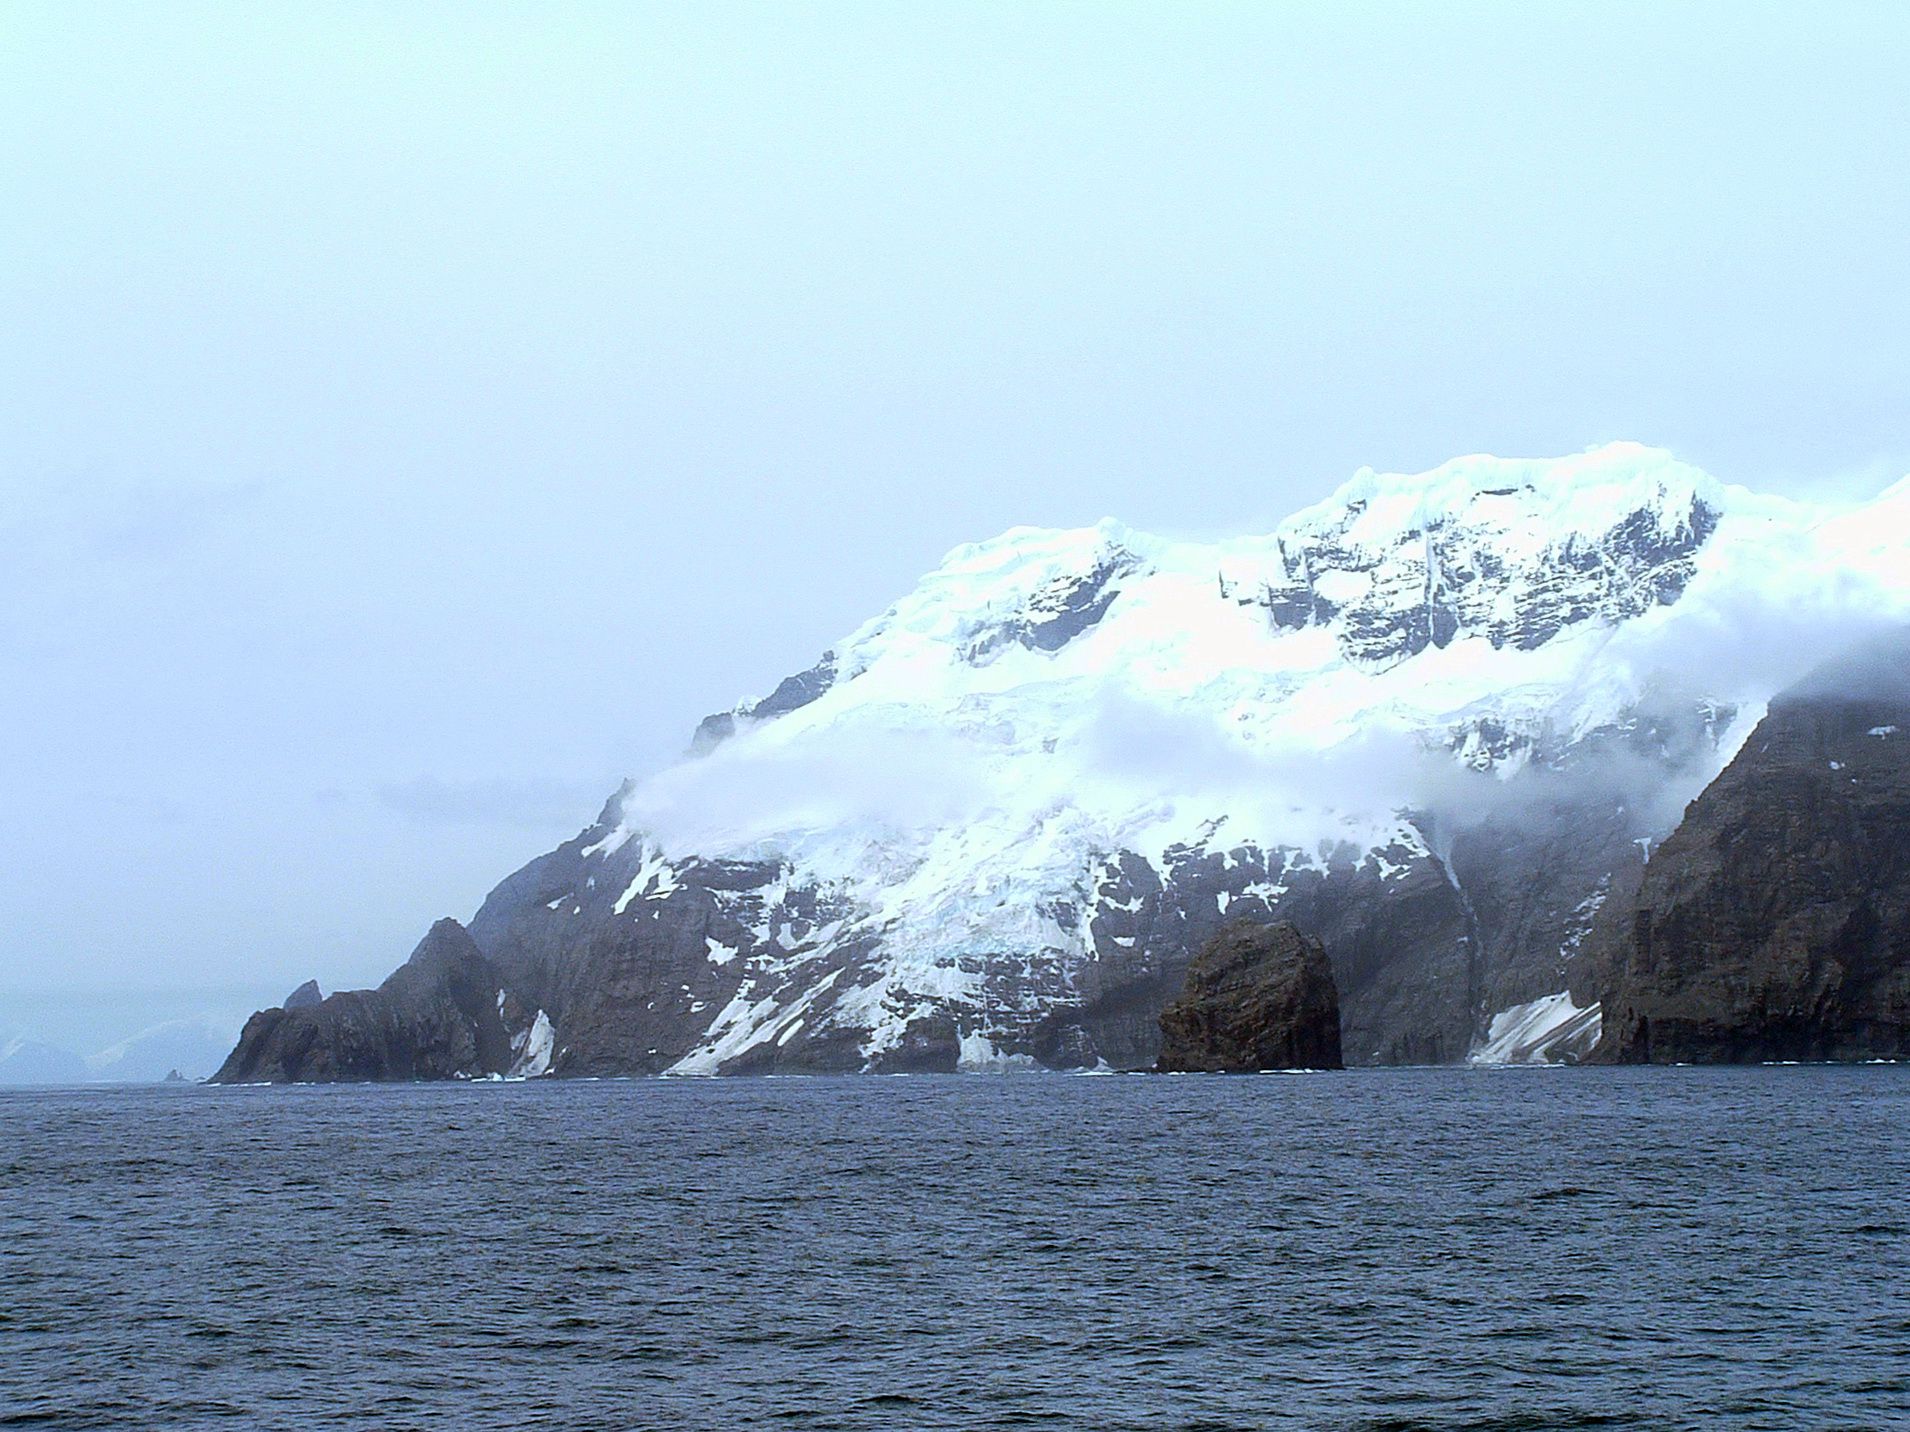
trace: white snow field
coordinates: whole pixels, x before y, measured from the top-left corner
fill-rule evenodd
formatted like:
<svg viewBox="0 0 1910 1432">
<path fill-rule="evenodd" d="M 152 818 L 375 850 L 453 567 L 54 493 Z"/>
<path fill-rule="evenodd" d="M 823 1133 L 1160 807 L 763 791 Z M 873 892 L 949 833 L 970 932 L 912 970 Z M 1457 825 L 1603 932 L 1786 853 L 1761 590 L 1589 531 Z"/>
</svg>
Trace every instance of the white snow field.
<svg viewBox="0 0 1910 1432">
<path fill-rule="evenodd" d="M 1206 541 L 1163 539 L 1108 521 L 1073 530 L 1021 528 L 955 550 L 910 593 L 836 644 L 797 699 L 740 703 L 714 747 L 628 790 L 617 826 L 583 853 L 591 863 L 620 855 L 615 916 L 632 919 L 676 889 L 675 867 L 689 858 L 774 861 L 782 886 L 761 892 L 752 949 L 709 941 L 711 962 L 743 961 L 740 986 L 677 1071 L 707 1073 L 744 1050 L 832 1028 L 861 1030 L 866 1057 L 893 1047 L 911 1020 L 937 1008 L 979 1012 L 961 1038 L 961 1068 L 995 1063 L 986 1016 L 1010 965 L 1032 986 L 1069 988 L 1096 947 L 1092 926 L 1105 909 L 1107 862 L 1127 851 L 1163 868 L 1172 849 L 1279 852 L 1258 894 L 1272 901 L 1293 872 L 1350 843 L 1385 876 L 1439 844 L 1422 813 L 1514 797 L 1528 765 L 1623 725 L 1645 704 L 1708 703 L 1723 715 L 1708 750 L 1666 784 L 1658 836 L 1736 750 L 1774 693 L 1839 644 L 1910 613 L 1910 479 L 1863 503 L 1813 504 L 1732 487 L 1656 448 L 1619 443 L 1552 460 L 1462 457 L 1421 475 L 1362 473 L 1268 533 Z M 1570 1044 L 1596 1016 L 1557 994 L 1493 1016 L 1478 1058 L 1523 1060 Z M 789 889 L 823 891 L 835 916 L 794 933 L 777 912 Z M 831 955 L 856 946 L 854 977 Z"/>
</svg>

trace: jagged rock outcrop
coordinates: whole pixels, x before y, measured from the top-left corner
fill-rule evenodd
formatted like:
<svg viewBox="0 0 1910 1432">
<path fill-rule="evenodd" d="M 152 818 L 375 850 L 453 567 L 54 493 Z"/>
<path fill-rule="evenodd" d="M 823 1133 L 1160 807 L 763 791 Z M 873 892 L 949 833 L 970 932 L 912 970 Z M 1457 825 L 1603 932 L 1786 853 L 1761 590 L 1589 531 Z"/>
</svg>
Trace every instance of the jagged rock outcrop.
<svg viewBox="0 0 1910 1432">
<path fill-rule="evenodd" d="M 691 751 L 696 754 L 705 754 L 736 733 L 740 722 L 770 720 L 802 708 L 825 694 L 838 676 L 834 652 L 825 652 L 813 667 L 783 679 L 768 696 L 758 701 L 741 703 L 732 710 L 709 715 L 700 722 L 692 738 Z"/>
<path fill-rule="evenodd" d="M 441 1080 L 505 1074 L 513 1062 L 512 1037 L 503 1020 L 506 1000 L 495 970 L 460 923 L 449 918 L 438 921 L 404 964 L 375 990 L 337 992 L 315 1005 L 259 1011 L 248 1020 L 236 1047 L 213 1079 L 220 1083 Z"/>
<path fill-rule="evenodd" d="M 1259 926 L 1237 921 L 1212 938 L 1189 965 L 1185 990 L 1159 1015 L 1161 1045 L 1156 1067 L 1160 1072 L 1248 1072 L 1270 1069 L 1342 1067 L 1339 1002 L 1324 947 L 1288 924 Z"/>
<path fill-rule="evenodd" d="M 319 1005 L 323 1000 L 322 992 L 317 981 L 314 979 L 306 981 L 288 995 L 282 1003 L 282 1008 L 288 1011 L 303 1009 Z"/>
<path fill-rule="evenodd" d="M 1574 989 L 1603 1003 L 1604 1033 L 1598 1057 L 1627 1062 L 1736 1062 L 1910 1058 L 1910 640 L 1896 635 L 1840 658 L 1776 699 L 1735 759 L 1689 808 L 1681 825 L 1653 852 L 1637 888 L 1599 927 L 1595 958 Z"/>
<path fill-rule="evenodd" d="M 1531 523 L 1518 486 L 1468 492 L 1464 504 L 1415 525 L 1373 520 L 1372 507 L 1397 495 L 1355 482 L 1330 509 L 1280 535 L 1277 566 L 1257 583 L 1228 588 L 1235 601 L 1263 606 L 1274 626 L 1293 629 L 1334 622 L 1347 655 L 1362 664 L 1395 661 L 1473 632 L 1497 648 L 1536 649 L 1578 621 L 1636 616 L 1677 599 L 1695 572 L 1694 558 L 1719 524 L 1715 499 L 1703 491 L 1679 492 L 1672 501 L 1625 513 L 1602 532 L 1528 530 L 1520 535 L 1537 546 L 1536 573 L 1516 606 L 1501 600 L 1510 569 L 1506 527 Z"/>
</svg>

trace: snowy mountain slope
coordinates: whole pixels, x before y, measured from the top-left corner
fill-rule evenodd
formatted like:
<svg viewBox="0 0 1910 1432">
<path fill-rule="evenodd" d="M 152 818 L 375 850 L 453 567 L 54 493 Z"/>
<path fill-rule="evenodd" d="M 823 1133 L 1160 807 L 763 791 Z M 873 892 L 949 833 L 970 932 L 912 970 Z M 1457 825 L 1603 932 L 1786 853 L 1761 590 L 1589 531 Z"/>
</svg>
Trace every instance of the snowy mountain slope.
<svg viewBox="0 0 1910 1432">
<path fill-rule="evenodd" d="M 201 1079 L 215 1071 L 232 1043 L 232 1025 L 211 1015 L 165 1021 L 149 1027 L 85 1057 L 23 1034 L 0 1033 L 0 1083 L 105 1083 L 160 1082 L 173 1072 L 185 1079 Z"/>
<path fill-rule="evenodd" d="M 187 1079 L 203 1079 L 218 1068 L 233 1039 L 230 1023 L 210 1017 L 171 1020 L 156 1024 L 87 1057 L 86 1062 L 91 1080 L 123 1082 L 157 1082 L 174 1072 Z"/>
<path fill-rule="evenodd" d="M 68 1050 L 22 1035 L 0 1035 L 0 1086 L 42 1084 L 75 1084 L 85 1082 L 91 1077 L 85 1061 Z"/>
<path fill-rule="evenodd" d="M 1134 1065 L 1152 1060 L 1157 1010 L 1177 991 L 1190 951 L 1228 919 L 1289 918 L 1324 940 L 1337 968 L 1348 1062 L 1455 1061 L 1486 1042 L 1493 1014 L 1555 994 L 1601 900 L 1732 753 L 1769 698 L 1826 644 L 1907 608 L 1910 484 L 1858 510 L 1827 510 L 1734 489 L 1658 450 L 1618 444 L 1554 461 L 1463 458 L 1416 477 L 1365 472 L 1267 535 L 1204 543 L 1159 539 L 1110 521 L 1079 530 L 1018 529 L 956 550 L 909 594 L 769 695 L 704 721 L 691 759 L 618 793 L 595 826 L 501 884 L 470 931 L 523 1000 L 552 1018 L 557 1073 Z"/>
</svg>

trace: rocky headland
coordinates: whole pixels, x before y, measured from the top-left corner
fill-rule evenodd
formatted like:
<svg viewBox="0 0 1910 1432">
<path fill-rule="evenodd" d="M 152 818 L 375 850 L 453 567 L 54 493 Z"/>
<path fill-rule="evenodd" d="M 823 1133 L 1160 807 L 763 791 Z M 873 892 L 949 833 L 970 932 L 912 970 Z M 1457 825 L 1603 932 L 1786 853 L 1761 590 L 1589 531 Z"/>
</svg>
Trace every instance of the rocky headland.
<svg viewBox="0 0 1910 1432">
<path fill-rule="evenodd" d="M 471 1078 L 505 1074 L 513 1065 L 513 1038 L 505 1020 L 512 1007 L 492 966 L 460 923 L 450 918 L 437 921 L 406 962 L 376 989 L 340 992 L 315 1002 L 306 995 L 316 986 L 302 986 L 284 1007 L 262 1011 L 249 1018 L 234 1050 L 213 1079 L 219 1083 L 402 1081 Z"/>
</svg>

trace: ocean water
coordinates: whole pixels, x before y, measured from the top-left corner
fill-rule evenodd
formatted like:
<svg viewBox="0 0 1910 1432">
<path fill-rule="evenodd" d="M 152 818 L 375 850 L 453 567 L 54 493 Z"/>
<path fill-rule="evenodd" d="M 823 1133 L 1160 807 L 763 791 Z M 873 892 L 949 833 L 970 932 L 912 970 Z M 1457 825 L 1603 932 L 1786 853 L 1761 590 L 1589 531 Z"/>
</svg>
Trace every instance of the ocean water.
<svg viewBox="0 0 1910 1432">
<path fill-rule="evenodd" d="M 891 1429 L 1893 1428 L 1910 1426 L 1910 1068 L 1376 1071 L 1258 1078 L 1007 1076 L 247 1089 L 179 1088 L 0 1092 L 0 1423 L 62 1428 Z"/>
</svg>

